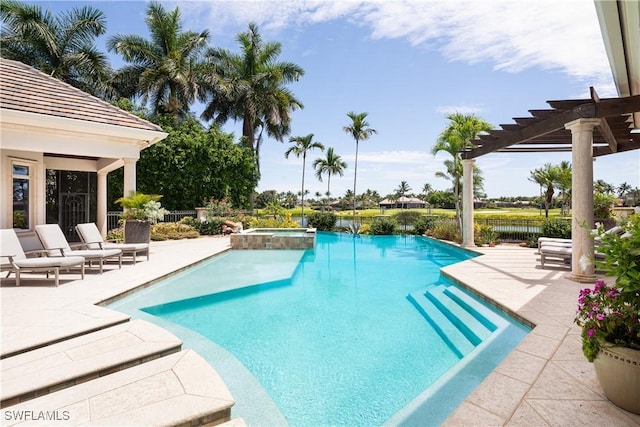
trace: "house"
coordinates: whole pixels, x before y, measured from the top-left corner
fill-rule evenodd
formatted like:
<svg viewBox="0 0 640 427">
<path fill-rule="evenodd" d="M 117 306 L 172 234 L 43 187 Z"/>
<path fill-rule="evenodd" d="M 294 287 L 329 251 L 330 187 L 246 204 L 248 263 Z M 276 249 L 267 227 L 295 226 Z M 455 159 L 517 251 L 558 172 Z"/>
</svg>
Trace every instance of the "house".
<svg viewBox="0 0 640 427">
<path fill-rule="evenodd" d="M 386 199 L 379 202 L 379 207 L 382 209 L 394 209 L 392 208 L 400 209 L 425 208 L 427 204 L 423 201 L 417 198 L 413 197 L 407 197 L 403 196 L 394 200 Z"/>
<path fill-rule="evenodd" d="M 102 233 L 106 235 L 107 193 L 107 174 L 124 166 L 124 195 L 136 189 L 136 164 L 141 151 L 168 136 L 159 126 L 120 109 L 20 62 L 0 58 L 0 168 L 3 172 L 0 179 L 0 227 L 15 228 L 19 232 L 33 231 L 36 224 L 58 223 L 68 237 L 73 235 L 76 223 L 96 222 Z"/>
</svg>

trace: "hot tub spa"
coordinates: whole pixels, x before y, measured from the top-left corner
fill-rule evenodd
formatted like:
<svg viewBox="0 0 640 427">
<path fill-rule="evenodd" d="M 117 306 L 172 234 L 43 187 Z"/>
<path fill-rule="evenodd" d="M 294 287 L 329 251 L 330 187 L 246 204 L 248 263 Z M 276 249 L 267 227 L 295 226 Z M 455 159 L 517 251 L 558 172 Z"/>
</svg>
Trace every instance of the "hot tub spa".
<svg viewBox="0 0 640 427">
<path fill-rule="evenodd" d="M 298 249 L 303 250 L 315 248 L 316 236 L 316 228 L 295 228 L 291 229 L 281 228 L 256 228 L 244 230 L 238 233 L 234 233 L 230 235 L 230 242 L 233 249 Z"/>
</svg>

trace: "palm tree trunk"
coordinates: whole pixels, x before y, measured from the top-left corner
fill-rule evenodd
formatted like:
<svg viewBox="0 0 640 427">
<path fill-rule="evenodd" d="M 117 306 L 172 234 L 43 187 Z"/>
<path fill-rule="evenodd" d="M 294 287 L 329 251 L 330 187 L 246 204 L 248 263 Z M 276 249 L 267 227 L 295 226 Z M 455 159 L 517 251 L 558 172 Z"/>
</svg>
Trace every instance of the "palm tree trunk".
<svg viewBox="0 0 640 427">
<path fill-rule="evenodd" d="M 354 175 L 354 179 L 353 200 L 353 223 L 355 226 L 356 208 L 356 186 L 357 172 L 358 156 L 358 152 L 359 142 L 357 138 L 356 141 L 356 149 L 355 158 Z"/>
<path fill-rule="evenodd" d="M 303 154 L 303 162 L 302 183 L 301 197 L 302 205 L 302 211 L 301 226 L 304 227 L 304 189 L 305 173 L 306 154 Z"/>
</svg>

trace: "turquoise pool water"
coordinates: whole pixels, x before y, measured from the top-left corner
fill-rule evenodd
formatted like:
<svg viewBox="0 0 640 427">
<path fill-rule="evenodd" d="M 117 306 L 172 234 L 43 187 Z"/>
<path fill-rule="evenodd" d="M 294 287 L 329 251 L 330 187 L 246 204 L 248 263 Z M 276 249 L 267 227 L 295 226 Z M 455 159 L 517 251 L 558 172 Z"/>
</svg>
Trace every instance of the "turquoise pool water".
<svg viewBox="0 0 640 427">
<path fill-rule="evenodd" d="M 410 425 L 437 425 L 527 332 L 525 328 L 503 317 L 439 276 L 441 267 L 470 258 L 472 254 L 425 238 L 412 236 L 359 236 L 319 233 L 315 251 L 232 251 L 146 291 L 135 304 L 145 313 L 184 327 L 206 337 L 229 352 L 247 368 L 271 397 L 288 423 L 293 426 L 339 425 L 366 426 L 388 423 Z M 251 391 L 240 397 L 231 390 L 237 401 L 251 398 Z M 457 377 L 458 383 L 441 383 L 447 377 Z M 436 307 L 449 305 L 457 298 L 459 303 L 447 310 Z M 424 391 L 437 381 L 440 391 Z M 450 375 L 455 366 L 463 369 L 459 375 Z M 488 345 L 490 341 L 499 342 L 497 351 Z M 259 420 L 248 419 L 249 424 L 260 424 Z M 439 310 L 457 315 L 441 315 Z M 484 361 L 488 352 L 491 365 Z"/>
</svg>

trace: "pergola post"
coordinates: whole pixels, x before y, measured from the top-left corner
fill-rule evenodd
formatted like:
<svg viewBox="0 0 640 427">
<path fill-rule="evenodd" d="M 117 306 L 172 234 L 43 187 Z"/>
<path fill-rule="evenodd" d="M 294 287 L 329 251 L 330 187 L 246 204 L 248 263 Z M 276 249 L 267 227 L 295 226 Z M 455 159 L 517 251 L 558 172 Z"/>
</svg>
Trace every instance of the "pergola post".
<svg viewBox="0 0 640 427">
<path fill-rule="evenodd" d="M 463 238 L 462 247 L 475 247 L 474 236 L 474 207 L 473 202 L 474 198 L 473 185 L 473 166 L 476 160 L 472 159 L 462 159 L 463 169 L 462 201 L 463 211 L 463 231 L 462 229 Z"/>
<path fill-rule="evenodd" d="M 594 242 L 590 234 L 594 226 L 593 195 L 593 128 L 600 124 L 600 119 L 594 118 L 587 119 L 578 119 L 565 124 L 565 128 L 571 130 L 572 140 L 572 254 L 570 279 L 579 282 L 594 282 L 596 278 L 594 263 Z"/>
</svg>

